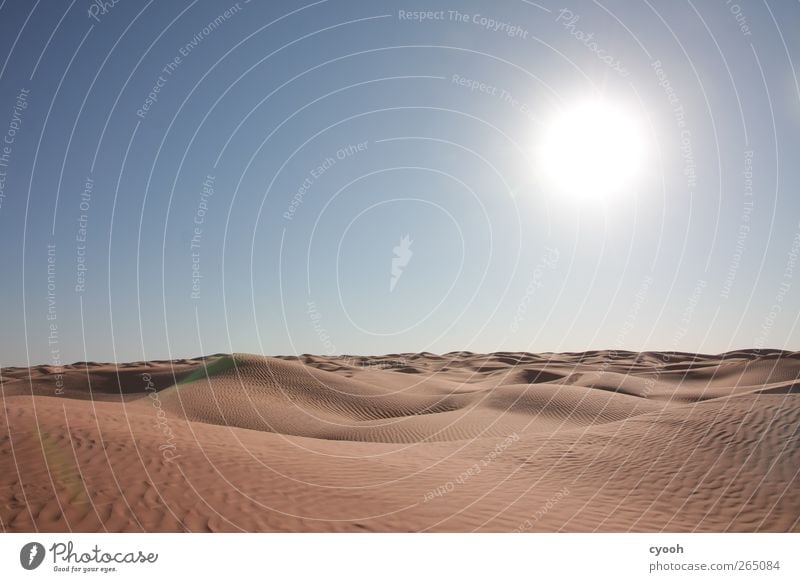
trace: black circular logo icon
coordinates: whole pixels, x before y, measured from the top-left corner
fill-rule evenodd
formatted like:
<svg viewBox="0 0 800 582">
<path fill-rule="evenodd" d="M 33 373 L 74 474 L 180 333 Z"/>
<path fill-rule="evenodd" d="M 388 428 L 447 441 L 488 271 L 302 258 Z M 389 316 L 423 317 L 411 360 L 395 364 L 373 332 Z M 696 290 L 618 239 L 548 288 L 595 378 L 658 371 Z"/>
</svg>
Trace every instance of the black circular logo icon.
<svg viewBox="0 0 800 582">
<path fill-rule="evenodd" d="M 27 570 L 33 570 L 40 566 L 45 557 L 45 549 L 42 544 L 35 542 L 30 542 L 23 546 L 20 552 L 20 562 L 23 568 Z"/>
</svg>

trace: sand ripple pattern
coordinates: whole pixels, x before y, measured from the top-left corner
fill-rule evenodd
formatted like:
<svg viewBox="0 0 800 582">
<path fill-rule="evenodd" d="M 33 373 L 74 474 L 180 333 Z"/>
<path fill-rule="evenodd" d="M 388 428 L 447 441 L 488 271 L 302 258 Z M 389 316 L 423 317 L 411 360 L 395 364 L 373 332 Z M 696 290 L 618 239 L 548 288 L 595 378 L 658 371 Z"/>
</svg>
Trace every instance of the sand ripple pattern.
<svg viewBox="0 0 800 582">
<path fill-rule="evenodd" d="M 1 491 L 0 524 L 9 531 L 800 531 L 800 358 L 797 353 L 755 349 L 712 356 L 677 353 L 590 352 L 574 354 L 495 353 L 407 354 L 352 358 L 310 356 L 277 358 L 240 354 L 175 361 L 113 365 L 83 362 L 64 368 L 65 394 L 53 397 L 53 371 L 44 367 L 3 369 L 4 414 L 0 418 Z"/>
</svg>

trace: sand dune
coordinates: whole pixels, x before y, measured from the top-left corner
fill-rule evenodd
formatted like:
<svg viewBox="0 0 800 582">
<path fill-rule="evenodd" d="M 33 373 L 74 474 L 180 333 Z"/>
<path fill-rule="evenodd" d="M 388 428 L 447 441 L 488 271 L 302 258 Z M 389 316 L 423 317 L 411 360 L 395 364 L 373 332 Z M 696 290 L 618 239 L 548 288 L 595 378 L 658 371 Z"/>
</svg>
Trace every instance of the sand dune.
<svg viewBox="0 0 800 582">
<path fill-rule="evenodd" d="M 392 354 L 378 357 L 340 356 L 267 357 L 239 354 L 184 360 L 114 365 L 84 362 L 60 369 L 46 366 L 2 369 L 3 414 L 0 418 L 0 530 L 9 531 L 800 531 L 800 354 L 775 350 L 741 350 L 719 355 L 643 352 L 590 352 L 563 354 L 496 353 Z"/>
</svg>

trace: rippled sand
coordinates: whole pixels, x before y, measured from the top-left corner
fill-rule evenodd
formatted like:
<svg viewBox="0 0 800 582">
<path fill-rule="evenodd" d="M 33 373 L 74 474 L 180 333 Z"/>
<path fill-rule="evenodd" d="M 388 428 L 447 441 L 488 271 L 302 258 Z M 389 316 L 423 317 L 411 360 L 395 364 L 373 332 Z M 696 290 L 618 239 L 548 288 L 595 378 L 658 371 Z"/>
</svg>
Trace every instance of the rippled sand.
<svg viewBox="0 0 800 582">
<path fill-rule="evenodd" d="M 0 420 L 0 525 L 4 531 L 732 531 L 800 531 L 800 353 L 753 349 L 714 356 L 677 353 L 590 352 L 570 354 L 493 353 L 395 354 L 380 357 L 314 356 L 274 358 L 241 354 L 175 361 L 122 364 L 77 363 L 59 370 L 48 366 L 2 369 L 3 414 Z"/>
</svg>

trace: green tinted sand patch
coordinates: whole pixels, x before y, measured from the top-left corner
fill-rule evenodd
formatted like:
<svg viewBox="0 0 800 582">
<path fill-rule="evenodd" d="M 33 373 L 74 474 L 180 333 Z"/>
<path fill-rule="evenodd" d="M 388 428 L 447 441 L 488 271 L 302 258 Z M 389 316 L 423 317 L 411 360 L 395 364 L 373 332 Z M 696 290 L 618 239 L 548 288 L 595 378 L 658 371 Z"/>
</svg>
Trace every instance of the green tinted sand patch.
<svg viewBox="0 0 800 582">
<path fill-rule="evenodd" d="M 200 365 L 194 370 L 177 382 L 175 386 L 179 386 L 214 376 L 235 367 L 235 361 L 233 355 L 224 355 Z"/>
</svg>

